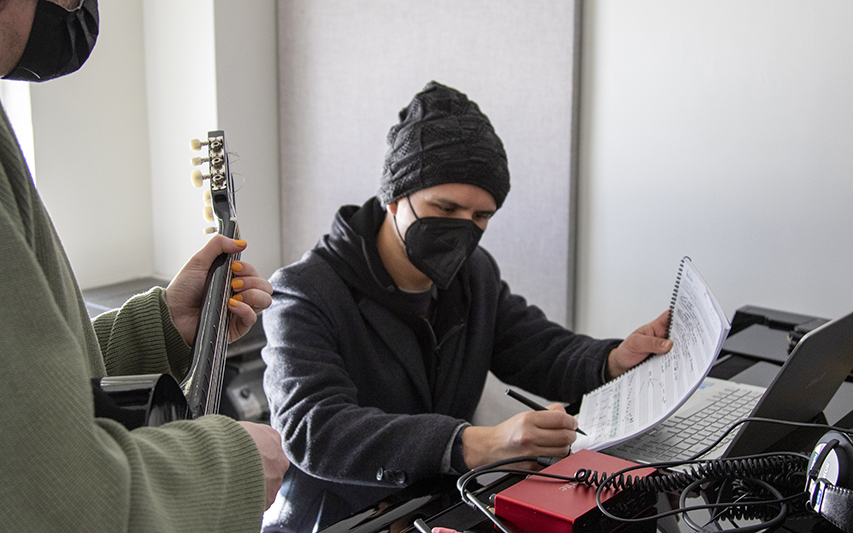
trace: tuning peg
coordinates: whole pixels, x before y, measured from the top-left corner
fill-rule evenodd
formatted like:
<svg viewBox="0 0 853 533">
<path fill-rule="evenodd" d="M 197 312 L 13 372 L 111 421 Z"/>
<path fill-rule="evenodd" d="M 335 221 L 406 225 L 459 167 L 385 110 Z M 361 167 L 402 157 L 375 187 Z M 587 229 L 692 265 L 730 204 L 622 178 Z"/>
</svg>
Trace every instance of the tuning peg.
<svg viewBox="0 0 853 533">
<path fill-rule="evenodd" d="M 205 205 L 212 205 L 212 202 L 211 193 L 210 189 L 204 189 L 203 194 L 203 201 Z"/>
<path fill-rule="evenodd" d="M 191 174 L 191 181 L 194 187 L 201 188 L 204 180 L 210 178 L 210 176 L 202 174 L 201 170 L 194 169 Z"/>
<path fill-rule="evenodd" d="M 203 146 L 210 146 L 211 150 L 217 151 L 221 149 L 223 145 L 223 142 L 221 138 L 216 138 L 206 141 L 202 141 L 198 139 L 192 139 L 190 142 L 190 148 L 194 151 L 200 151 Z"/>
<path fill-rule="evenodd" d="M 209 226 L 204 229 L 205 234 L 211 234 L 216 232 L 217 230 L 215 227 Z"/>
<path fill-rule="evenodd" d="M 190 160 L 193 166 L 199 166 L 205 163 L 209 162 L 212 168 L 220 169 L 224 164 L 224 159 L 221 157 L 194 157 Z"/>
<path fill-rule="evenodd" d="M 212 206 L 205 206 L 204 209 L 203 213 L 204 215 L 204 219 L 208 222 L 213 222 L 214 220 Z"/>
</svg>

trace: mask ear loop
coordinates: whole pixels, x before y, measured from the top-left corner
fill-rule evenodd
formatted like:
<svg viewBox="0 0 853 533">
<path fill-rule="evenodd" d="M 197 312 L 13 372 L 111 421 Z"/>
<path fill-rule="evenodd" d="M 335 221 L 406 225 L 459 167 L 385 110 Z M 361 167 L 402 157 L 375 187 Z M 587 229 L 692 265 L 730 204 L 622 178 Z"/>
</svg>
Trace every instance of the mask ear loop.
<svg viewBox="0 0 853 533">
<path fill-rule="evenodd" d="M 404 245 L 406 245 L 406 241 L 402 235 L 397 224 L 396 214 L 393 215 L 394 220 L 395 228 L 400 238 Z M 406 195 L 406 198 L 412 212 L 416 220 L 420 220 L 415 211 L 411 203 L 410 199 L 410 195 Z"/>
<path fill-rule="evenodd" d="M 411 203 L 410 199 L 410 195 L 407 195 L 406 198 L 412 212 L 416 220 L 421 220 L 420 219 L 416 213 L 412 204 Z"/>
</svg>

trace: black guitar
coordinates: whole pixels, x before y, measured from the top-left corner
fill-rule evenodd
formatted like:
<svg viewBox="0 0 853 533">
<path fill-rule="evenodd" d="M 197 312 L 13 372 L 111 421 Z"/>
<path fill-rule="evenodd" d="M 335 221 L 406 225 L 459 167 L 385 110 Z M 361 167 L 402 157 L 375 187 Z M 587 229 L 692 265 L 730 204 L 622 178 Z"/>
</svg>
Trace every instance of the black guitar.
<svg viewBox="0 0 853 533">
<path fill-rule="evenodd" d="M 223 385 L 229 324 L 228 301 L 231 295 L 232 264 L 239 254 L 222 254 L 214 262 L 209 271 L 206 283 L 204 302 L 192 350 L 192 363 L 185 379 L 179 384 L 168 374 L 106 377 L 92 380 L 95 399 L 95 416 L 117 420 L 130 429 L 143 426 L 157 426 L 170 421 L 193 418 L 218 412 Z M 205 176 L 198 168 L 192 172 L 193 185 L 201 187 L 206 179 L 209 184 L 209 199 L 205 191 L 205 217 L 211 222 L 216 221 L 218 227 L 210 229 L 231 238 L 238 238 L 233 184 L 223 130 L 209 131 L 207 141 L 192 140 L 191 148 L 197 151 L 207 146 L 208 157 L 194 157 L 193 164 L 197 166 L 207 164 L 210 173 Z"/>
</svg>

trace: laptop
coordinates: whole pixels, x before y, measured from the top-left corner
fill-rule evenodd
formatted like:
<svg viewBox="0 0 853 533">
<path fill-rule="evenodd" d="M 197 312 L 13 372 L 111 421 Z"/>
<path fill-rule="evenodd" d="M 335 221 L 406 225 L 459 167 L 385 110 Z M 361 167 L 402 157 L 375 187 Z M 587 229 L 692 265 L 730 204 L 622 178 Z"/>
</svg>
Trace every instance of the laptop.
<svg viewBox="0 0 853 533">
<path fill-rule="evenodd" d="M 731 424 L 745 417 L 759 417 L 809 423 L 821 414 L 853 368 L 853 312 L 812 330 L 800 340 L 772 382 L 767 388 L 707 377 L 693 395 L 671 416 L 643 434 L 603 450 L 607 454 L 640 463 L 665 462 L 687 459 L 714 442 Z M 729 434 L 727 439 L 701 458 L 737 457 L 764 452 L 797 429 L 792 426 L 752 422 L 741 425 Z"/>
</svg>

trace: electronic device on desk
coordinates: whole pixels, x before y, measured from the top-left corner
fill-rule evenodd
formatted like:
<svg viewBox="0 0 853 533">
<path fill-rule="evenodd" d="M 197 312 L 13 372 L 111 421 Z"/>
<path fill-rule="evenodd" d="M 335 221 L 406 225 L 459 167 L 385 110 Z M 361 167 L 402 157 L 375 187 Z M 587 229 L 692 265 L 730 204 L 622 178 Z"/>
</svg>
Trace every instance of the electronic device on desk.
<svg viewBox="0 0 853 533">
<path fill-rule="evenodd" d="M 652 430 L 606 449 L 606 453 L 640 463 L 648 463 L 690 458 L 714 442 L 726 427 L 746 416 L 805 423 L 816 422 L 853 368 L 853 312 L 814 329 L 802 340 L 766 389 L 707 377 L 702 386 L 670 417 L 660 423 Z M 751 423 L 741 427 L 710 453 L 705 453 L 702 458 L 734 457 L 782 449 L 808 451 L 822 432 L 796 435 L 792 426 Z M 692 436 L 694 430 L 701 430 Z"/>
<path fill-rule="evenodd" d="M 804 335 L 829 321 L 827 319 L 748 305 L 737 310 L 732 320 L 732 328 L 721 350 L 719 361 L 711 376 L 727 379 L 739 372 L 746 366 L 757 360 L 769 361 L 780 365 L 784 364 L 793 349 Z M 720 370 L 726 366 L 731 367 L 728 375 L 721 375 Z M 728 360 L 732 356 L 738 356 L 741 361 L 740 365 Z"/>
<path fill-rule="evenodd" d="M 596 487 L 576 481 L 568 482 L 540 476 L 531 476 L 497 494 L 494 500 L 495 513 L 514 531 L 520 533 L 570 533 L 574 531 L 616 531 L 626 524 L 614 520 L 603 514 L 596 501 Z M 573 477 L 582 469 L 594 470 L 606 477 L 606 472 L 614 472 L 636 464 L 620 459 L 588 450 L 581 450 L 544 469 L 541 473 Z M 622 489 L 610 487 L 604 490 L 600 498 L 603 508 L 618 516 L 630 518 L 640 515 L 653 507 L 657 500 L 656 493 L 649 491 L 637 490 L 632 487 Z M 646 477 L 656 470 L 647 467 L 633 472 L 635 476 Z"/>
<path fill-rule="evenodd" d="M 529 477 L 493 495 L 493 511 L 464 489 L 477 475 L 497 471 L 496 467 L 533 458 L 527 457 L 504 460 L 472 470 L 461 477 L 457 485 L 465 503 L 480 510 L 501 533 L 562 533 L 644 531 L 656 531 L 660 520 L 678 516 L 695 531 L 719 531 L 719 522 L 759 521 L 746 529 L 737 527 L 730 531 L 770 531 L 794 516 L 804 515 L 806 496 L 803 489 L 807 459 L 803 454 L 782 452 L 760 457 L 690 462 L 690 468 L 683 472 L 673 472 L 666 469 L 677 463 L 637 464 L 588 450 L 581 450 L 540 471 L 504 470 L 515 474 L 526 473 Z M 698 525 L 696 513 L 709 510 L 708 502 L 713 502 L 713 514 L 700 519 L 708 522 L 706 526 Z M 700 492 L 711 495 L 697 505 L 694 501 Z M 665 522 L 663 531 L 670 531 L 675 522 Z M 535 458 L 544 466 L 552 458 Z M 443 525 L 438 520 L 432 525 Z"/>
<path fill-rule="evenodd" d="M 853 441 L 848 433 L 829 431 L 818 441 L 811 455 L 807 471 L 806 491 L 809 497 L 807 507 L 847 533 L 853 533 Z"/>
</svg>

